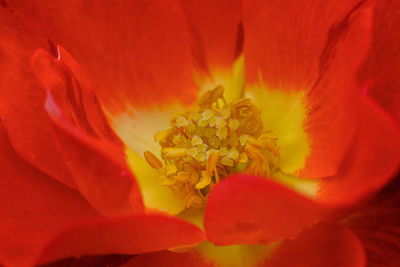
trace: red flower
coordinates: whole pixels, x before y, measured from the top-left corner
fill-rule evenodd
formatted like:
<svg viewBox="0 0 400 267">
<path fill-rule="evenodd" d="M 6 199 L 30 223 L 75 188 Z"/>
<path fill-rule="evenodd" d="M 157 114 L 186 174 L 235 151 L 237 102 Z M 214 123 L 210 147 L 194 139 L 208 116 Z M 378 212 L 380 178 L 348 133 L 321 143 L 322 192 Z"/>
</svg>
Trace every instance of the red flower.
<svg viewBox="0 0 400 267">
<path fill-rule="evenodd" d="M 6 266 L 30 266 L 81 255 L 135 254 L 127 266 L 188 266 L 225 265 L 250 266 L 260 264 L 271 266 L 366 266 L 365 252 L 358 238 L 346 225 L 362 236 L 370 210 L 378 214 L 385 209 L 367 206 L 351 221 L 348 216 L 392 179 L 399 167 L 400 133 L 394 118 L 398 115 L 398 83 L 376 50 L 385 44 L 375 35 L 386 21 L 380 13 L 387 8 L 386 4 L 373 5 L 367 1 L 310 1 L 306 3 L 250 0 L 192 1 L 102 1 L 93 5 L 83 1 L 4 1 L 0 2 L 0 66 L 1 70 L 0 125 L 0 191 L 0 263 Z M 172 119 L 169 112 L 185 112 L 197 101 L 200 90 L 213 88 L 218 85 L 225 87 L 225 97 L 215 97 L 215 105 L 224 98 L 226 107 L 244 95 L 251 96 L 255 105 L 262 110 L 260 118 L 266 131 L 277 136 L 257 148 L 238 144 L 249 174 L 232 174 L 219 184 L 210 167 L 234 171 L 222 162 L 222 147 L 214 164 L 199 165 L 195 171 L 204 180 L 209 172 L 209 181 L 195 180 L 189 189 L 199 189 L 192 199 L 204 195 L 205 210 L 193 208 L 188 198 L 183 199 L 158 182 L 158 174 L 141 156 L 144 151 L 154 151 L 153 135 Z M 393 117 L 369 98 L 368 93 L 384 105 Z M 379 73 L 373 65 L 378 65 L 387 71 Z M 200 181 L 211 191 L 201 191 Z M 260 134 L 248 137 L 260 142 Z M 181 167 L 166 160 L 176 170 Z M 229 115 L 233 121 L 242 115 Z M 220 133 L 216 133 L 220 140 L 227 139 Z M 383 84 L 391 89 L 382 92 Z M 162 168 L 160 175 L 168 173 Z"/>
</svg>

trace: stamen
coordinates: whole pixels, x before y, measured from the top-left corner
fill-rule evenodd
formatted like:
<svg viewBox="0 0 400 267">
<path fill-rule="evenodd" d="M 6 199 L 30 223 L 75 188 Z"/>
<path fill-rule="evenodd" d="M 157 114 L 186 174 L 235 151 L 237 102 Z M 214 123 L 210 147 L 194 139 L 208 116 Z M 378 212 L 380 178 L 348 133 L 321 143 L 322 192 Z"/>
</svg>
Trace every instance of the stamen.
<svg viewBox="0 0 400 267">
<path fill-rule="evenodd" d="M 157 169 L 159 169 L 163 167 L 163 165 L 161 161 L 151 152 L 149 151 L 145 151 L 144 154 L 144 156 L 146 160 L 152 168 Z"/>
<path fill-rule="evenodd" d="M 277 144 L 278 138 L 272 131 L 264 129 L 259 111 L 249 98 L 240 99 L 232 103 L 227 103 L 223 96 L 224 89 L 221 85 L 212 90 L 207 92 L 199 99 L 199 109 L 193 112 L 188 112 L 179 115 L 171 120 L 171 128 L 155 133 L 154 140 L 161 145 L 161 155 L 164 165 L 155 155 L 148 151 L 143 154 L 151 167 L 158 170 L 160 174 L 160 183 L 170 187 L 176 195 L 181 196 L 186 206 L 198 208 L 204 207 L 213 186 L 230 174 L 242 170 L 254 175 L 268 175 L 277 168 L 280 160 L 279 148 Z M 271 155 L 277 159 L 272 160 Z"/>
</svg>

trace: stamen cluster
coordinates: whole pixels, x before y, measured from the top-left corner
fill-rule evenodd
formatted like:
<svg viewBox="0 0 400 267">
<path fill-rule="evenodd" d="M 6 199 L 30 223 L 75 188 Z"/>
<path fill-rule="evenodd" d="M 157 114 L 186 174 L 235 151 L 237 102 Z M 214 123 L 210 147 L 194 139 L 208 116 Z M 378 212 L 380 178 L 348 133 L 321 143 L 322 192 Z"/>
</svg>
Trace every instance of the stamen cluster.
<svg viewBox="0 0 400 267">
<path fill-rule="evenodd" d="M 269 175 L 278 165 L 280 156 L 277 144 L 278 139 L 272 131 L 264 130 L 259 110 L 249 98 L 243 98 L 231 103 L 227 103 L 223 96 L 224 88 L 219 86 L 212 90 L 206 92 L 199 100 L 199 110 L 192 112 L 187 112 L 173 118 L 170 123 L 172 128 L 155 133 L 154 140 L 161 145 L 161 154 L 164 164 L 153 154 L 149 151 L 145 151 L 145 158 L 151 166 L 159 171 L 161 184 L 171 187 L 174 192 L 183 198 L 186 207 L 194 207 L 199 208 L 204 207 L 209 193 L 214 185 L 222 179 L 232 173 L 242 171 L 256 175 Z"/>
</svg>

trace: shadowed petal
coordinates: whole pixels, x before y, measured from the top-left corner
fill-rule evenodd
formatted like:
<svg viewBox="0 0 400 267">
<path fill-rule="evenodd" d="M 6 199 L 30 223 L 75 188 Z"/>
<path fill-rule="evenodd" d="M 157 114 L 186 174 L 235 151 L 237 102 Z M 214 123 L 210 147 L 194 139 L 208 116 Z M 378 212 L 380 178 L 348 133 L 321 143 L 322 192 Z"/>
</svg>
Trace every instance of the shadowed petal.
<svg viewBox="0 0 400 267">
<path fill-rule="evenodd" d="M 315 202 L 302 196 L 279 184 L 264 178 L 255 177 L 242 175 L 238 175 L 225 180 L 214 188 L 209 198 L 205 213 L 205 219 L 204 223 L 208 239 L 217 245 L 238 244 L 254 244 L 259 243 L 264 244 L 281 239 L 294 233 L 307 226 L 312 224 L 322 216 L 322 208 Z"/>
<path fill-rule="evenodd" d="M 274 253 L 272 253 L 271 258 L 267 259 L 263 266 L 270 267 L 278 267 L 282 266 L 289 267 L 334 267 L 338 266 L 349 267 L 362 267 L 366 266 L 365 253 L 359 240 L 353 233 L 343 226 L 327 224 L 318 224 L 312 228 L 301 232 L 292 238 L 283 241 L 276 249 Z"/>
<path fill-rule="evenodd" d="M 320 180 L 320 188 L 317 196 L 318 200 L 329 205 L 338 206 L 349 206 L 367 197 L 387 184 L 396 174 L 400 167 L 400 130 L 391 117 L 372 101 L 366 97 L 362 104 L 362 115 L 360 118 L 358 130 L 356 137 L 349 151 L 339 167 L 339 171 L 337 175 Z"/>
<path fill-rule="evenodd" d="M 155 251 L 163 250 L 174 247 L 189 245 L 193 245 L 204 240 L 204 233 L 198 228 L 191 224 L 181 220 L 163 215 L 142 214 L 123 217 L 118 217 L 81 222 L 66 229 L 53 239 L 44 249 L 41 258 L 37 260 L 41 263 L 62 258 L 82 255 L 111 254 L 138 254 Z"/>
<path fill-rule="evenodd" d="M 70 224 L 86 218 L 100 217 L 79 193 L 62 184 L 36 169 L 17 155 L 11 146 L 4 128 L 0 122 L 0 171 L 1 175 L 0 184 L 0 241 L 0 263 L 10 266 L 27 266 L 33 259 L 37 257 L 40 250 L 48 240 L 58 233 L 63 228 Z"/>
</svg>

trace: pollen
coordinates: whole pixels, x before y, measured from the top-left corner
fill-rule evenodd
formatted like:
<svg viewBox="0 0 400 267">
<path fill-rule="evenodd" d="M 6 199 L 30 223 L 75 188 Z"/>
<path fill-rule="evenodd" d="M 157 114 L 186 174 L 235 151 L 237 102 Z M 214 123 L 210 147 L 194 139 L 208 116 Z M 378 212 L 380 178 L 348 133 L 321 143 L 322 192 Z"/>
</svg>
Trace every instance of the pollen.
<svg viewBox="0 0 400 267">
<path fill-rule="evenodd" d="M 144 153 L 145 159 L 151 167 L 157 170 L 160 175 L 160 184 L 171 187 L 174 193 L 181 197 L 187 208 L 201 208 L 205 206 L 209 194 L 214 186 L 231 174 L 240 171 L 253 175 L 268 176 L 278 167 L 280 158 L 278 143 L 278 138 L 275 133 L 265 128 L 261 119 L 261 112 L 252 102 L 250 98 L 243 98 L 229 104 L 223 97 L 224 89 L 221 85 L 207 92 L 199 99 L 197 110 L 187 112 L 172 118 L 169 129 L 155 133 L 154 139 L 161 147 L 161 159 L 157 158 L 154 154 L 148 151 Z"/>
</svg>

